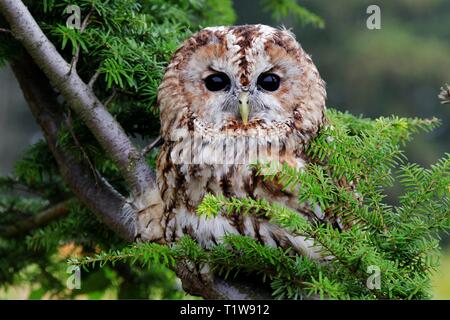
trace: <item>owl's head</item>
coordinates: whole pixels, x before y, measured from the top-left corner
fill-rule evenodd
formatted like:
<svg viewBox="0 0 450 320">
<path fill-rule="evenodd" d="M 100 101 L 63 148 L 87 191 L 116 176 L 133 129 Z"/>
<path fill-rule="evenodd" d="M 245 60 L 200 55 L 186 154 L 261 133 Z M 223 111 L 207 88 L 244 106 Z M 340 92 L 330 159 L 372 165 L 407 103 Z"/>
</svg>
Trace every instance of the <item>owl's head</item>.
<svg viewBox="0 0 450 320">
<path fill-rule="evenodd" d="M 167 137 L 176 129 L 221 131 L 233 129 L 240 136 L 253 128 L 262 128 L 267 129 L 284 127 L 302 131 L 310 136 L 316 133 L 322 122 L 326 96 L 325 85 L 311 59 L 303 50 L 291 32 L 262 25 L 244 25 L 228 27 L 215 27 L 203 29 L 187 40 L 175 53 L 167 69 L 158 94 L 158 102 L 161 114 L 162 134 Z"/>
</svg>

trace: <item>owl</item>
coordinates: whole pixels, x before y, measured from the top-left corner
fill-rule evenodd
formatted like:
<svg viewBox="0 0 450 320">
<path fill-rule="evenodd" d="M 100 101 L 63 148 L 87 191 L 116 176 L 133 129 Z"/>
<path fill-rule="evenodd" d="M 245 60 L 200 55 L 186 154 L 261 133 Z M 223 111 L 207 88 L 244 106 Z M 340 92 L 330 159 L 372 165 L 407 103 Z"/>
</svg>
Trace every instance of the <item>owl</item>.
<svg viewBox="0 0 450 320">
<path fill-rule="evenodd" d="M 255 161 L 285 164 L 301 170 L 309 160 L 304 149 L 318 132 L 324 120 L 326 93 L 325 84 L 309 55 L 305 53 L 290 31 L 262 25 L 243 25 L 239 26 L 205 28 L 186 40 L 176 52 L 167 67 L 158 92 L 158 104 L 160 111 L 162 145 L 157 161 L 157 178 L 160 195 L 163 201 L 165 240 L 170 243 L 188 234 L 206 249 L 219 243 L 225 235 L 234 234 L 249 236 L 267 245 L 294 248 L 298 253 L 313 258 L 319 254 L 310 239 L 296 236 L 260 217 L 236 214 L 221 214 L 213 218 L 200 217 L 195 211 L 207 193 L 228 197 L 250 197 L 254 199 L 263 199 L 291 208 L 309 220 L 322 219 L 320 209 L 298 203 L 295 192 L 284 190 L 273 180 L 263 178 L 251 164 Z"/>
</svg>

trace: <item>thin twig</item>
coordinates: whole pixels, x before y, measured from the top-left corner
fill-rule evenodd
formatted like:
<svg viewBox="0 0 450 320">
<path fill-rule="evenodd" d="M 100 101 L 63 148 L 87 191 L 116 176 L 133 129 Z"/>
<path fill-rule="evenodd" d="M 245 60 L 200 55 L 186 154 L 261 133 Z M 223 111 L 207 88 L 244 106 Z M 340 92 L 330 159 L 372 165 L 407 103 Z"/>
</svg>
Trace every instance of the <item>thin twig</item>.
<svg viewBox="0 0 450 320">
<path fill-rule="evenodd" d="M 13 34 L 12 30 L 4 28 L 0 28 L 0 36 L 4 35 L 4 38 L 9 38 L 11 40 L 16 39 L 16 37 L 14 33 Z"/>
<path fill-rule="evenodd" d="M 2 28 L 0 28 L 0 33 L 6 33 L 12 35 L 12 31 L 8 29 Z"/>
<path fill-rule="evenodd" d="M 162 141 L 162 137 L 160 136 L 158 136 L 152 143 L 145 147 L 142 151 L 142 155 L 145 156 L 153 149 L 159 145 Z"/>
<path fill-rule="evenodd" d="M 103 103 L 106 108 L 108 107 L 108 106 L 116 96 L 117 95 L 117 91 L 115 87 L 113 87 L 112 90 L 113 91 L 111 95 L 107 98 L 105 102 Z"/>
<path fill-rule="evenodd" d="M 79 43 L 77 46 L 76 52 L 72 59 L 71 64 L 70 71 L 69 69 L 69 74 L 73 71 L 71 70 L 76 70 L 77 64 L 78 62 L 81 49 L 81 47 Z M 86 28 L 88 24 L 89 19 L 91 16 L 93 12 L 94 8 L 92 6 L 89 12 L 84 19 L 80 28 L 80 34 L 83 33 Z"/>
<path fill-rule="evenodd" d="M 80 149 L 92 172 L 95 180 L 96 185 L 98 185 L 98 175 L 96 170 L 89 157 L 79 141 L 73 130 L 72 122 L 71 117 L 71 110 L 69 109 L 67 118 L 66 119 L 66 123 L 69 130 L 76 146 Z"/>
<path fill-rule="evenodd" d="M 92 89 L 100 74 L 100 72 L 98 69 L 93 76 L 91 78 L 88 83 L 88 86 Z"/>
</svg>

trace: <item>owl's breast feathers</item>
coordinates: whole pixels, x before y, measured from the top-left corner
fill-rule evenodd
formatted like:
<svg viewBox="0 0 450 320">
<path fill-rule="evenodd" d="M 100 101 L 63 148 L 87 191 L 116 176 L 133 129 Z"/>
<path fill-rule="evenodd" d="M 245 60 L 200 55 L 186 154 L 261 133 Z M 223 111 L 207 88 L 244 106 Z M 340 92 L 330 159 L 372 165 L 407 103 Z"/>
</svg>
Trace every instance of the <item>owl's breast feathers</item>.
<svg viewBox="0 0 450 320">
<path fill-rule="evenodd" d="M 257 157 L 263 156 L 263 162 L 285 163 L 296 168 L 302 168 L 308 160 L 304 152 L 305 134 L 295 128 L 294 121 L 289 126 L 285 126 L 284 134 L 277 133 L 275 137 L 266 131 L 263 137 L 259 136 L 252 146 L 251 138 L 238 135 L 225 135 L 223 140 L 208 136 L 208 132 L 196 137 L 195 133 L 196 127 L 184 131 L 185 137 L 176 141 L 168 141 L 162 146 L 158 160 L 158 182 L 165 209 L 166 217 L 165 221 L 166 239 L 171 242 L 186 234 L 190 235 L 206 248 L 219 242 L 225 234 L 239 234 L 252 237 L 268 245 L 285 247 L 292 246 L 300 253 L 313 257 L 318 255 L 311 242 L 301 237 L 294 237 L 285 230 L 274 225 L 262 218 L 234 214 L 207 219 L 198 215 L 195 211 L 207 193 L 229 197 L 248 197 L 276 202 L 295 210 L 310 220 L 317 219 L 317 210 L 306 204 L 298 204 L 295 192 L 286 191 L 273 179 L 266 179 L 256 173 L 256 169 L 247 162 L 256 146 Z M 265 150 L 261 155 L 259 150 Z"/>
</svg>

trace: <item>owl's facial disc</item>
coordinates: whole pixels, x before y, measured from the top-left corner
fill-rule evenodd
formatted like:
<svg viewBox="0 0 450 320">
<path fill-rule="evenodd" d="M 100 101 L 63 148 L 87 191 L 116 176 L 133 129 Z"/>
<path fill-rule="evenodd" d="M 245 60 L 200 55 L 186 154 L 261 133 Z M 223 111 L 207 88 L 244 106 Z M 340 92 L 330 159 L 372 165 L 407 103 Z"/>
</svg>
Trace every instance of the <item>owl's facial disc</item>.
<svg viewBox="0 0 450 320">
<path fill-rule="evenodd" d="M 160 108 L 162 125 L 169 134 L 173 126 L 177 125 L 185 130 L 202 130 L 206 128 L 215 132 L 222 132 L 231 128 L 236 130 L 236 136 L 242 131 L 263 128 L 293 128 L 304 131 L 316 128 L 322 123 L 326 94 L 323 81 L 309 56 L 303 50 L 293 35 L 288 31 L 261 25 L 245 25 L 241 26 L 206 28 L 189 38 L 175 54 L 167 69 L 158 94 L 158 103 Z"/>
<path fill-rule="evenodd" d="M 244 86 L 236 80 L 231 80 L 226 73 L 214 70 L 212 67 L 208 67 L 214 72 L 204 77 L 203 83 L 207 91 L 211 92 L 211 96 L 214 100 L 225 101 L 222 105 L 220 112 L 230 114 L 229 119 L 242 122 L 242 124 L 247 125 L 254 115 L 263 112 L 271 107 L 264 105 L 264 100 L 260 97 L 263 95 L 269 95 L 276 92 L 280 88 L 281 80 L 280 76 L 272 72 L 263 72 L 258 76 L 256 81 L 251 81 L 249 86 Z"/>
</svg>

